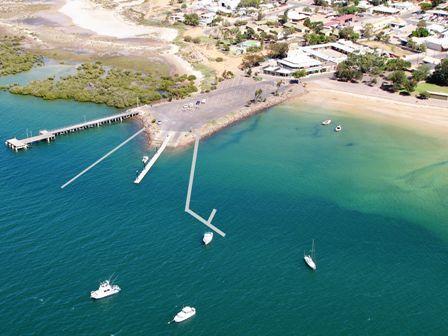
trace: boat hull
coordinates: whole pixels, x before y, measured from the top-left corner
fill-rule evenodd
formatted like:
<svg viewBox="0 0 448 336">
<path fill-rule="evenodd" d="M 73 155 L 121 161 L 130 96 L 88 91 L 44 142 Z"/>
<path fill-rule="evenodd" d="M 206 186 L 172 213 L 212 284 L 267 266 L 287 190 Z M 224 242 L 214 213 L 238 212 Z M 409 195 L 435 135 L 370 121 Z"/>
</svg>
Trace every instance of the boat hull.
<svg viewBox="0 0 448 336">
<path fill-rule="evenodd" d="M 312 270 L 316 270 L 317 268 L 315 263 L 309 256 L 305 256 L 304 259 L 304 260 L 308 267 L 312 269 Z"/>
<path fill-rule="evenodd" d="M 182 311 L 177 314 L 174 318 L 173 321 L 177 323 L 179 323 L 187 320 L 191 318 L 196 315 L 196 311 L 193 307 L 192 310 L 192 311 L 187 314 L 182 312 Z"/>
<path fill-rule="evenodd" d="M 120 292 L 120 290 L 114 290 L 107 293 L 99 293 L 96 291 L 92 291 L 90 296 L 91 298 L 92 299 L 97 300 L 112 296 Z"/>
<path fill-rule="evenodd" d="M 203 240 L 202 240 L 204 245 L 207 245 L 211 243 L 213 239 L 213 233 L 209 233 L 204 235 Z"/>
</svg>

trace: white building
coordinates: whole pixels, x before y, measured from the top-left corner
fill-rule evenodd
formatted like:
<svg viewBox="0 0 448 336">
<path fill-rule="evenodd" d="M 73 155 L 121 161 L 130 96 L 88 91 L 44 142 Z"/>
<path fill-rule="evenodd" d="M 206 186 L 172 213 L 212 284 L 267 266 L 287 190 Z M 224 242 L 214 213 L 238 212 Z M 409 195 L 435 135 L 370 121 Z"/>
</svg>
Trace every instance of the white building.
<svg viewBox="0 0 448 336">
<path fill-rule="evenodd" d="M 310 17 L 310 16 L 293 9 L 294 10 L 289 10 L 287 13 L 288 20 L 292 21 L 293 22 L 299 22 L 306 19 L 306 18 Z"/>
<path fill-rule="evenodd" d="M 399 13 L 400 11 L 399 9 L 391 7 L 383 6 L 377 6 L 372 8 L 372 13 L 374 14 L 391 15 L 395 15 Z"/>
<path fill-rule="evenodd" d="M 395 2 L 391 4 L 391 7 L 395 8 L 402 12 L 412 12 L 420 10 L 418 9 L 420 8 L 411 2 Z"/>
<path fill-rule="evenodd" d="M 216 13 L 212 12 L 208 12 L 204 13 L 199 16 L 200 18 L 200 24 L 205 25 L 207 25 L 211 23 L 215 17 L 216 15 Z"/>
<path fill-rule="evenodd" d="M 300 47 L 291 45 L 286 58 L 277 61 L 277 65 L 271 65 L 263 69 L 264 73 L 272 75 L 287 77 L 293 75 L 294 72 L 301 70 L 305 70 L 309 74 L 323 72 L 327 72 L 335 69 L 338 64 L 347 59 L 348 55 L 352 53 L 356 53 L 360 54 L 373 51 L 370 48 L 342 39 L 336 42 L 318 45 Z"/>
<path fill-rule="evenodd" d="M 448 49 L 448 36 L 447 36 L 440 38 L 439 38 L 431 36 L 426 38 L 425 39 L 425 44 L 428 49 L 430 49 L 440 51 L 447 51 Z"/>
</svg>

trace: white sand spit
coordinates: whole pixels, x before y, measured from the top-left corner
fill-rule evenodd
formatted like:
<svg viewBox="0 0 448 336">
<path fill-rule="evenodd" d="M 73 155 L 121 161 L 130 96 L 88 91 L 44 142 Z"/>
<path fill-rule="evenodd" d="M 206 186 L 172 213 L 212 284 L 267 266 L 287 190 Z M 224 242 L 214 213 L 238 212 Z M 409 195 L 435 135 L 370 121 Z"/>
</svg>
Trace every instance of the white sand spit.
<svg viewBox="0 0 448 336">
<path fill-rule="evenodd" d="M 119 14 L 119 10 L 107 9 L 93 3 L 88 0 L 67 0 L 64 6 L 60 7 L 60 12 L 67 16 L 72 20 L 74 24 L 82 28 L 90 30 L 99 35 L 121 38 L 152 37 L 166 41 L 173 41 L 177 35 L 176 29 L 153 27 L 139 25 L 129 21 Z"/>
</svg>

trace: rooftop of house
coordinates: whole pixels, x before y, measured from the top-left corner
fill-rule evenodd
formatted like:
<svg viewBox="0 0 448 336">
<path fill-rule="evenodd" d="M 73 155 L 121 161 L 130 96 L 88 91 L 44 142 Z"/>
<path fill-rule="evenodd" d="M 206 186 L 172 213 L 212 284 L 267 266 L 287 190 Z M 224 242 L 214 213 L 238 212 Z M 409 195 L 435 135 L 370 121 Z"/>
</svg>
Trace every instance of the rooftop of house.
<svg viewBox="0 0 448 336">
<path fill-rule="evenodd" d="M 388 6 L 380 5 L 382 6 L 377 6 L 372 8 L 373 11 L 376 12 L 390 14 L 397 14 L 399 13 L 399 9 L 391 7 L 386 7 Z"/>
<path fill-rule="evenodd" d="M 319 61 L 309 56 L 304 52 L 300 49 L 293 49 L 288 52 L 288 56 L 287 57 L 283 59 L 278 61 L 278 63 L 286 66 L 292 68 L 307 68 L 316 66 L 320 66 L 322 63 Z"/>
<path fill-rule="evenodd" d="M 330 27 L 340 25 L 344 25 L 345 23 L 354 21 L 358 20 L 358 17 L 355 15 L 351 14 L 348 14 L 344 15 L 340 15 L 342 16 L 332 18 L 332 19 L 324 24 L 325 27 Z"/>
</svg>

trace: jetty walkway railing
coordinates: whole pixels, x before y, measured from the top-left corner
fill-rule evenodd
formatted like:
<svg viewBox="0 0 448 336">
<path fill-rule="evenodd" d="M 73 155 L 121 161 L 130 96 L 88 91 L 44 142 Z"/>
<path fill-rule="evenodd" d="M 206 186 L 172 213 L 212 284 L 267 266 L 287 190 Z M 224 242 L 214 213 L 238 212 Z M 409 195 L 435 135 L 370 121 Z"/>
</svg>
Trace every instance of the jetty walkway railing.
<svg viewBox="0 0 448 336">
<path fill-rule="evenodd" d="M 50 142 L 60 135 L 67 134 L 84 130 L 89 128 L 98 127 L 102 125 L 114 123 L 122 121 L 136 116 L 141 113 L 139 110 L 133 109 L 123 113 L 117 114 L 110 116 L 98 119 L 88 121 L 52 130 L 43 130 L 39 131 L 39 135 L 25 138 L 21 139 L 14 138 L 6 140 L 5 145 L 12 149 L 16 151 L 26 149 L 34 143 L 44 141 Z"/>
</svg>

